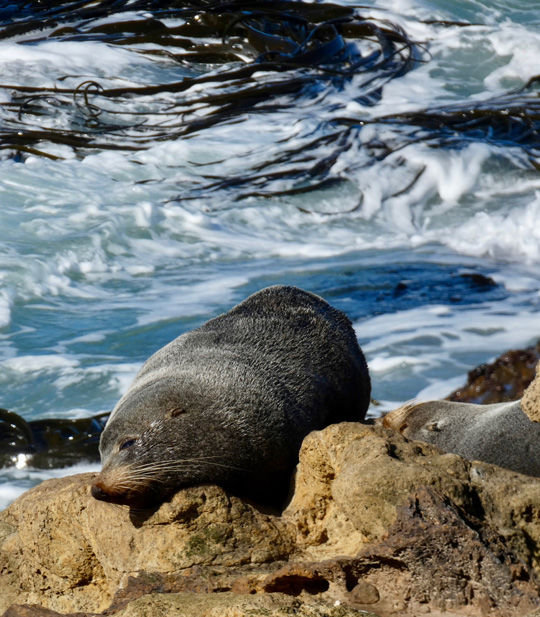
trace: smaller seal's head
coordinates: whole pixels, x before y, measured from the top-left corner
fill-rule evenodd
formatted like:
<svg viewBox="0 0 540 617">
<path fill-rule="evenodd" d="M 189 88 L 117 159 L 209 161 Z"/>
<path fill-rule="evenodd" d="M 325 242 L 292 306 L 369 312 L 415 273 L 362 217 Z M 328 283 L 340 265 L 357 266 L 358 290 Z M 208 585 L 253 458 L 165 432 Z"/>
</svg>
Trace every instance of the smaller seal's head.
<svg viewBox="0 0 540 617">
<path fill-rule="evenodd" d="M 450 423 L 450 416 L 446 414 L 450 405 L 450 411 L 452 411 L 451 406 L 456 404 L 443 401 L 432 401 L 422 402 L 415 400 L 411 400 L 400 407 L 390 412 L 383 417 L 383 426 L 398 431 L 407 438 L 414 440 L 416 439 L 426 441 L 430 443 L 437 443 L 437 434 L 445 430 Z"/>
<path fill-rule="evenodd" d="M 398 431 L 406 437 L 410 429 L 409 423 L 410 423 L 412 414 L 418 409 L 418 401 L 414 400 L 410 400 L 400 407 L 390 412 L 383 417 L 383 426 L 387 428 L 393 429 Z M 419 424 L 417 420 L 415 424 Z"/>
</svg>

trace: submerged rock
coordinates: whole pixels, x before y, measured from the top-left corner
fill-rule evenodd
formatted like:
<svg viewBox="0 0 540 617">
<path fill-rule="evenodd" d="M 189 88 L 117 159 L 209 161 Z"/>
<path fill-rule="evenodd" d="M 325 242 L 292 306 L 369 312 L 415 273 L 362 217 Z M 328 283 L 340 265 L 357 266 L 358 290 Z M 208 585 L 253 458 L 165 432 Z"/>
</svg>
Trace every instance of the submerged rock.
<svg viewBox="0 0 540 617">
<path fill-rule="evenodd" d="M 291 501 L 282 513 L 264 511 L 212 485 L 185 489 L 153 511 L 140 512 L 94 500 L 88 490 L 93 473 L 47 481 L 26 493 L 0 514 L 0 612 L 9 609 L 8 616 L 25 615 L 31 604 L 62 613 L 153 614 L 184 615 L 296 615 L 348 617 L 365 610 L 382 617 L 393 614 L 411 617 L 430 610 L 437 614 L 521 616 L 539 606 L 537 573 L 540 569 L 540 481 L 484 463 L 470 462 L 426 444 L 411 442 L 398 433 L 379 426 L 343 423 L 309 435 L 303 443 Z"/>
<path fill-rule="evenodd" d="M 524 349 L 512 350 L 504 353 L 492 363 L 480 365 L 468 373 L 467 383 L 446 398 L 451 401 L 481 404 L 487 404 L 505 402 L 521 399 L 525 390 L 533 380 L 535 373 L 535 368 L 540 359 L 540 340 L 536 345 Z"/>
<path fill-rule="evenodd" d="M 0 409 L 0 467 L 10 467 L 16 465 L 21 456 L 27 465 L 40 469 L 49 469 L 70 466 L 82 461 L 95 462 L 99 461 L 99 439 L 109 415 L 105 413 L 91 417 L 72 420 L 68 419 L 46 419 L 27 421 L 19 415 L 6 409 Z"/>
</svg>

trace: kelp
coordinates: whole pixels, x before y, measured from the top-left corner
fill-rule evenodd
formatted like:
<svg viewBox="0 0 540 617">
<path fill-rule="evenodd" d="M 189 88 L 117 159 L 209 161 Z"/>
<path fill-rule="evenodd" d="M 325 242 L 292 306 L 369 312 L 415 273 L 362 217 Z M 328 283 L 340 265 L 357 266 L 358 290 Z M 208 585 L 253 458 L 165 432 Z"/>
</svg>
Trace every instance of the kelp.
<svg viewBox="0 0 540 617">
<path fill-rule="evenodd" d="M 99 462 L 99 439 L 109 415 L 105 413 L 88 418 L 76 419 L 45 419 L 28 421 L 12 411 L 0 408 L 0 467 L 27 466 L 37 469 L 51 469 L 70 466 L 80 462 Z"/>
<path fill-rule="evenodd" d="M 514 93 L 493 98 L 486 101 L 476 103 L 474 107 L 466 103 L 461 103 L 450 106 L 392 115 L 380 118 L 378 122 L 396 125 L 404 125 L 417 127 L 413 139 L 420 138 L 434 147 L 445 147 L 453 145 L 462 145 L 473 140 L 497 146 L 508 147 L 519 146 L 535 159 L 540 153 L 540 98 L 533 88 L 539 78 L 534 78 L 523 88 Z M 348 125 L 355 120 L 348 120 Z"/>
<path fill-rule="evenodd" d="M 292 107 L 302 98 L 340 87 L 354 75 L 366 74 L 362 95 L 365 101 L 377 102 L 382 84 L 411 70 L 416 58 L 417 48 L 401 29 L 391 24 L 364 18 L 354 9 L 329 3 L 311 4 L 291 0 L 271 1 L 240 1 L 233 2 L 111 2 L 29 3 L 24 11 L 3 22 L 0 38 L 13 37 L 21 44 L 33 44 L 42 40 L 103 40 L 109 44 L 128 46 L 145 55 L 177 62 L 185 69 L 186 77 L 173 83 L 115 85 L 83 81 L 72 87 L 66 85 L 73 77 L 62 79 L 52 88 L 26 87 L 0 82 L 0 88 L 10 92 L 12 100 L 2 105 L 3 120 L 0 126 L 0 148 L 17 151 L 32 148 L 38 151 L 40 142 L 69 145 L 82 156 L 91 150 L 116 149 L 132 150 L 143 149 L 156 140 L 174 140 L 222 123 L 230 122 L 246 113 L 263 114 L 273 109 Z M 151 12 L 151 16 L 101 23 L 98 18 L 127 10 Z M 140 101 L 148 111 L 133 111 L 134 101 Z M 58 117 L 66 117 L 63 127 L 58 129 Z"/>
<path fill-rule="evenodd" d="M 467 102 L 443 107 L 389 115 L 368 119 L 340 116 L 333 119 L 329 124 L 327 133 L 293 147 L 284 146 L 278 156 L 271 158 L 238 176 L 221 179 L 208 177 L 207 182 L 198 189 L 178 195 L 183 199 L 195 199 L 235 187 L 235 201 L 253 197 L 267 197 L 290 196 L 335 186 L 346 181 L 347 176 L 360 169 L 368 170 L 377 163 L 393 158 L 390 167 L 401 166 L 406 158 L 405 149 L 414 143 L 423 143 L 433 149 L 459 149 L 473 143 L 485 143 L 506 154 L 513 148 L 524 153 L 531 168 L 540 170 L 540 97 L 527 86 L 518 92 L 488 100 L 471 107 Z M 392 128 L 392 136 L 384 139 L 377 135 L 368 140 L 361 140 L 361 131 L 369 125 L 382 128 Z M 358 157 L 351 156 L 348 168 L 336 175 L 331 171 L 338 158 L 347 151 L 358 152 Z M 411 180 L 398 191 L 385 197 L 395 197 L 410 190 L 423 173 L 422 168 L 411 171 Z M 290 180 L 290 188 L 276 189 L 272 182 L 279 179 L 281 187 L 284 180 Z M 355 211 L 361 207 L 361 195 L 357 206 L 346 211 Z M 360 157 L 360 151 L 370 155 Z"/>
<path fill-rule="evenodd" d="M 189 139 L 217 126 L 243 122 L 245 118 L 285 112 L 306 106 L 306 116 L 322 117 L 318 129 L 291 144 L 283 142 L 279 151 L 256 163 L 246 162 L 241 175 L 217 176 L 200 164 L 198 176 L 175 197 L 188 200 L 230 189 L 228 203 L 251 197 L 278 197 L 327 188 L 346 179 L 348 174 L 393 156 L 399 163 L 399 153 L 412 143 L 423 142 L 433 148 L 460 148 L 475 141 L 525 151 L 532 167 L 540 167 L 538 135 L 540 106 L 534 78 L 523 89 L 479 103 L 462 102 L 437 108 L 383 116 L 374 114 L 383 88 L 428 58 L 421 43 L 415 42 L 399 27 L 387 21 L 363 16 L 362 7 L 343 6 L 329 2 L 308 3 L 297 0 L 239 0 L 228 2 L 193 0 L 179 2 L 111 0 L 88 2 L 45 2 L 35 0 L 14 11 L 0 10 L 0 39 L 10 38 L 25 46 L 44 40 L 97 41 L 125 47 L 150 59 L 177 63 L 184 77 L 167 83 L 136 83 L 119 79 L 87 80 L 65 75 L 51 89 L 0 83 L 12 99 L 0 105 L 0 151 L 23 158 L 29 154 L 54 158 L 60 155 L 48 151 L 48 143 L 71 147 L 79 157 L 101 150 L 136 152 L 163 141 Z M 336 102 L 339 92 L 353 83 L 356 94 L 351 99 L 373 110 L 369 117 L 345 115 Z M 367 125 L 392 127 L 392 137 L 362 139 L 362 132 Z M 351 157 L 349 168 L 333 171 L 339 156 L 357 151 L 370 156 Z M 414 169 L 411 181 L 394 196 L 411 188 L 423 171 Z M 454 22 L 438 22 L 439 27 L 468 25 Z"/>
</svg>

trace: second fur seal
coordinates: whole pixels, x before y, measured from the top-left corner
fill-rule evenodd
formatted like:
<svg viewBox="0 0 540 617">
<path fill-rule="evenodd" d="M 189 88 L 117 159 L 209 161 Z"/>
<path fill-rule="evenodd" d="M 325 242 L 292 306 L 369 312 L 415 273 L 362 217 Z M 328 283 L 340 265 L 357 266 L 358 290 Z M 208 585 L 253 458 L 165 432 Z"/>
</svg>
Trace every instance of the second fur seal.
<svg viewBox="0 0 540 617">
<path fill-rule="evenodd" d="M 284 498 L 302 441 L 309 432 L 343 421 L 360 421 L 364 419 L 370 400 L 370 381 L 366 362 L 349 319 L 317 295 L 294 287 L 274 286 L 255 293 L 230 311 L 179 337 L 158 351 L 144 364 L 131 386 L 115 407 L 101 436 L 100 450 L 103 467 L 92 487 L 92 495 L 98 499 L 139 508 L 149 507 L 165 500 L 180 488 L 203 483 L 216 483 L 236 493 L 269 502 Z"/>
<path fill-rule="evenodd" d="M 400 431 L 407 439 L 423 441 L 436 445 L 446 452 L 454 453 L 470 460 L 479 460 L 527 475 L 540 477 L 540 424 L 532 421 L 524 412 L 519 401 L 482 405 L 445 401 L 434 401 L 418 402 L 412 401 L 386 415 L 383 419 L 383 426 Z"/>
</svg>

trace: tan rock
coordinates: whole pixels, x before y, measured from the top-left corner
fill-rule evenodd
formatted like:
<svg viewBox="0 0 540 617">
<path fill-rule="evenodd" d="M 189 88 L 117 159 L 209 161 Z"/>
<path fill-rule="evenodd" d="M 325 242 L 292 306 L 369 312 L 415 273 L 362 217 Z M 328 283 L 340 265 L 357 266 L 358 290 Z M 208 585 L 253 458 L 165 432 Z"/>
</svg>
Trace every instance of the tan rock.
<svg viewBox="0 0 540 617">
<path fill-rule="evenodd" d="M 304 441 L 296 477 L 294 496 L 283 516 L 295 521 L 298 531 L 297 543 L 303 554 L 318 559 L 324 559 L 337 554 L 354 556 L 366 543 L 380 538 L 396 519 L 396 506 L 404 502 L 410 493 L 421 485 L 435 486 L 459 505 L 465 505 L 473 499 L 469 486 L 468 463 L 457 455 L 443 453 L 433 445 L 407 441 L 396 432 L 376 427 L 352 423 L 342 423 L 311 434 Z"/>
<path fill-rule="evenodd" d="M 399 433 L 377 426 L 344 423 L 310 434 L 304 441 L 297 473 L 294 497 L 283 515 L 297 523 L 297 549 L 301 556 L 322 559 L 335 555 L 356 555 L 368 542 L 381 539 L 396 519 L 397 506 L 404 504 L 410 495 L 423 486 L 433 487 L 459 507 L 489 523 L 504 536 L 508 545 L 528 565 L 540 572 L 540 479 L 512 472 L 487 463 L 468 461 L 454 454 L 444 453 L 433 445 L 405 440 Z"/>
<path fill-rule="evenodd" d="M 85 511 L 89 500 L 87 494 L 87 476 L 73 476 L 47 482 L 25 493 L 0 515 L 3 538 L 0 545 L 0 610 L 4 610 L 12 603 L 21 601 L 49 606 L 48 598 L 53 597 L 58 599 L 58 603 L 49 607 L 69 611 L 83 609 L 89 606 L 104 608 L 108 605 L 107 598 L 103 593 L 104 573 L 84 533 Z"/>
<path fill-rule="evenodd" d="M 99 502 L 90 496 L 88 489 L 94 474 L 83 474 L 57 480 L 50 480 L 25 493 L 0 515 L 0 531 L 4 536 L 0 546 L 0 612 L 14 602 L 34 603 L 63 612 L 84 610 L 100 611 L 108 607 L 116 590 L 125 583 L 128 577 L 141 571 L 165 573 L 178 572 L 201 563 L 228 567 L 279 560 L 293 551 L 292 525 L 277 517 L 268 515 L 213 486 L 191 488 L 177 494 L 171 502 L 141 517 L 124 507 Z"/>
<path fill-rule="evenodd" d="M 444 611 L 475 609 L 479 614 L 506 617 L 517 617 L 540 605 L 538 594 L 539 578 L 525 568 L 516 555 L 506 549 L 504 541 L 493 528 L 457 506 L 432 487 L 423 487 L 410 496 L 407 503 L 398 507 L 396 521 L 382 540 L 367 546 L 358 556 L 357 573 L 361 575 L 363 583 L 369 583 L 382 590 L 376 608 L 386 613 L 398 599 L 406 600 L 406 613 L 417 614 L 423 606 Z"/>
<path fill-rule="evenodd" d="M 118 613 L 118 617 L 144 617 L 158 615 L 167 615 L 167 617 L 289 617 L 293 615 L 300 617 L 378 617 L 371 613 L 363 612 L 339 605 L 335 606 L 330 604 L 318 601 L 307 603 L 283 594 L 270 594 L 254 596 L 248 596 L 229 593 L 203 595 L 197 594 L 173 594 L 144 596 L 130 603 L 126 609 Z"/>
<path fill-rule="evenodd" d="M 532 421 L 540 422 L 540 363 L 538 363 L 536 367 L 536 376 L 532 382 L 525 391 L 521 403 L 523 411 L 527 414 Z"/>
<path fill-rule="evenodd" d="M 244 614 L 273 614 L 264 603 L 285 593 L 292 605 L 282 610 L 308 616 L 318 601 L 339 611 L 362 609 L 385 615 L 415 616 L 427 610 L 443 615 L 447 609 L 459 615 L 457 604 L 464 603 L 467 615 L 521 615 L 535 606 L 537 579 L 531 567 L 540 571 L 540 480 L 441 452 L 434 446 L 408 441 L 394 430 L 346 422 L 309 435 L 303 444 L 292 500 L 282 515 L 268 514 L 214 486 L 196 487 L 179 492 L 170 502 L 146 514 L 94 500 L 87 491 L 93 474 L 48 481 L 23 495 L 0 515 L 0 613 L 12 604 L 36 604 L 62 613 L 111 611 L 115 614 L 181 614 L 181 607 L 153 609 L 154 603 L 176 601 L 173 596 L 189 597 L 210 616 L 237 610 L 218 603 L 232 596 L 254 603 Z M 455 607 L 444 594 L 446 569 L 449 577 L 448 593 L 457 598 Z M 429 566 L 422 566 L 423 537 Z M 459 556 L 460 543 L 467 547 L 465 561 Z M 440 578 L 431 586 L 430 572 Z"/>
<path fill-rule="evenodd" d="M 179 594 L 156 594 L 143 596 L 131 602 L 124 608 L 112 614 L 119 617 L 152 617 L 156 616 L 179 617 L 289 617 L 293 614 L 297 617 L 380 617 L 372 613 L 355 609 L 338 604 L 330 604 L 314 599 L 310 602 L 306 603 L 287 595 L 277 593 L 257 596 L 248 596 L 231 593 L 209 594 L 181 593 Z M 14 605 L 5 613 L 3 617 L 62 617 L 61 613 L 34 606 Z M 87 614 L 76 613 L 69 617 L 91 617 Z"/>
</svg>

